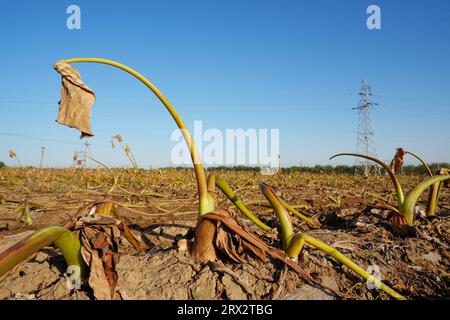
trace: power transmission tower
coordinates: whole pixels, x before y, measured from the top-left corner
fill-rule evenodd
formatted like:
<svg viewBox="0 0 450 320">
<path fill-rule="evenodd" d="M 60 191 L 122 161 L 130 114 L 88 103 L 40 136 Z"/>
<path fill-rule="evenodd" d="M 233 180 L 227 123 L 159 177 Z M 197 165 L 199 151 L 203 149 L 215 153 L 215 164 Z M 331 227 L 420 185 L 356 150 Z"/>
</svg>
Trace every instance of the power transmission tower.
<svg viewBox="0 0 450 320">
<path fill-rule="evenodd" d="M 361 80 L 361 90 L 359 94 L 361 97 L 358 106 L 351 109 L 357 110 L 358 116 L 358 125 L 357 140 L 356 153 L 374 157 L 376 157 L 376 152 L 374 138 L 374 132 L 372 126 L 372 119 L 371 112 L 374 106 L 379 105 L 371 101 L 370 98 L 372 95 L 370 86 L 368 86 L 366 80 Z M 379 167 L 375 165 L 372 161 L 365 159 L 357 158 L 355 164 L 357 168 L 362 167 L 365 176 L 368 176 L 372 172 L 380 173 Z"/>
<path fill-rule="evenodd" d="M 41 148 L 41 152 L 40 163 L 39 168 L 42 168 L 43 166 L 43 162 L 45 150 L 45 148 L 43 145 Z"/>
<path fill-rule="evenodd" d="M 85 140 L 84 146 L 84 150 L 82 151 L 75 150 L 73 159 L 74 161 L 74 166 L 80 168 L 85 168 L 86 166 L 87 156 L 89 149 L 90 144 L 89 144 L 87 140 Z"/>
</svg>

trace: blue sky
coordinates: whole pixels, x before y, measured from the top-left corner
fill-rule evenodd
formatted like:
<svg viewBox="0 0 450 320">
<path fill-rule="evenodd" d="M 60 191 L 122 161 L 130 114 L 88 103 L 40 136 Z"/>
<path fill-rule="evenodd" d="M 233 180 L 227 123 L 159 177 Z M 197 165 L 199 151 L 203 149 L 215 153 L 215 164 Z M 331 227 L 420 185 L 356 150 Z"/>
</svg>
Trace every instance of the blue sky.
<svg viewBox="0 0 450 320">
<path fill-rule="evenodd" d="M 417 0 L 273 1 L 256 0 L 228 1 L 4 1 L 0 5 L 0 160 L 14 166 L 14 159 L 8 158 L 8 150 L 13 149 L 25 165 L 38 165 L 41 146 L 46 146 L 45 166 L 67 166 L 72 164 L 73 150 L 82 146 L 77 131 L 55 124 L 61 77 L 51 68 L 56 60 L 82 56 L 107 58 L 127 64 L 148 77 L 173 103 L 190 128 L 196 120 L 202 120 L 205 128 L 280 129 L 280 149 L 282 165 L 299 165 L 354 163 L 350 158 L 328 162 L 329 155 L 339 152 L 354 152 L 356 144 L 357 114 L 351 109 L 358 104 L 360 79 L 367 79 L 379 104 L 373 113 L 376 148 L 381 158 L 389 160 L 399 145 L 424 156 L 430 162 L 450 161 L 449 99 L 450 85 L 450 2 Z M 92 154 L 99 160 L 113 166 L 129 165 L 121 150 L 111 148 L 110 137 L 119 132 L 130 145 L 141 167 L 171 165 L 170 152 L 175 143 L 169 140 L 175 124 L 158 100 L 141 84 L 124 72 L 104 65 L 92 64 L 76 64 L 83 79 L 96 93 L 97 101 L 93 108 L 92 124 L 95 135 L 90 141 Z M 368 30 L 366 9 L 372 3 L 381 7 L 382 30 Z M 68 30 L 66 9 L 71 3 L 81 7 L 81 30 Z"/>
</svg>

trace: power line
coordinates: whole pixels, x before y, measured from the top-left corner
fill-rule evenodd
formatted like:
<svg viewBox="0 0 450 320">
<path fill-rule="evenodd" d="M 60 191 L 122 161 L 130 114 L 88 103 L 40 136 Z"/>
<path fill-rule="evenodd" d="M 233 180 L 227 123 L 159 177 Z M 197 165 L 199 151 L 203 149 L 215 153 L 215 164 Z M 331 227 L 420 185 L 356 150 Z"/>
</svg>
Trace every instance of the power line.
<svg viewBox="0 0 450 320">
<path fill-rule="evenodd" d="M 23 138 L 32 140 L 45 141 L 59 143 L 70 144 L 74 144 L 78 145 L 79 143 L 74 142 L 66 141 L 51 139 L 42 138 L 24 135 L 12 133 L 4 132 L 0 131 L 0 135 L 9 136 L 11 136 Z"/>
</svg>

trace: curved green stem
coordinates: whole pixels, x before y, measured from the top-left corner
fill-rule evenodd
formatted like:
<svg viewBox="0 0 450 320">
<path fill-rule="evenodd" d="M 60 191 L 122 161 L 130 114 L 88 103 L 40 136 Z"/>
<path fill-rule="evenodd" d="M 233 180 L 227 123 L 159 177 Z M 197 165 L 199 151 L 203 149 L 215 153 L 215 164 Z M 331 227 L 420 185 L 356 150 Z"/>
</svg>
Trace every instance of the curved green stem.
<svg viewBox="0 0 450 320">
<path fill-rule="evenodd" d="M 432 177 L 433 175 L 433 174 L 429 166 L 428 165 L 422 158 L 415 154 L 409 151 L 405 151 L 405 154 L 409 154 L 415 158 L 422 163 L 422 164 L 426 169 L 429 176 Z"/>
<path fill-rule="evenodd" d="M 282 239 L 282 246 L 283 250 L 287 250 L 289 246 L 291 240 L 294 235 L 293 227 L 288 213 L 283 205 L 270 187 L 270 186 L 264 183 L 260 183 L 260 189 L 263 194 L 272 206 L 276 213 L 281 225 Z"/>
<path fill-rule="evenodd" d="M 404 197 L 402 189 L 399 181 L 396 176 L 388 166 L 388 165 L 379 159 L 373 157 L 360 154 L 350 153 L 341 153 L 333 156 L 328 160 L 332 160 L 336 157 L 341 156 L 352 156 L 359 157 L 370 160 L 378 164 L 384 168 L 389 175 L 394 185 L 397 197 L 398 206 L 401 207 L 404 201 Z"/>
<path fill-rule="evenodd" d="M 440 190 L 443 184 L 444 183 L 441 182 L 431 185 L 427 204 L 426 213 L 427 216 L 434 216 L 436 211 Z"/>
<path fill-rule="evenodd" d="M 405 218 L 410 226 L 414 221 L 414 210 L 419 197 L 428 187 L 436 183 L 450 179 L 450 175 L 446 176 L 435 176 L 424 181 L 420 183 L 412 190 L 407 195 L 403 204 L 399 209 L 401 215 Z"/>
<path fill-rule="evenodd" d="M 330 255 L 340 262 L 347 266 L 366 280 L 368 280 L 393 297 L 397 299 L 405 299 L 405 298 L 392 289 L 376 279 L 365 270 L 346 257 L 336 249 L 308 235 L 298 234 L 294 235 L 291 222 L 290 222 L 288 213 L 278 197 L 274 193 L 268 185 L 263 182 L 259 187 L 276 212 L 282 227 L 282 239 L 283 249 L 290 258 L 297 258 L 302 249 L 305 242 L 312 245 Z"/>
<path fill-rule="evenodd" d="M 208 177 L 208 181 L 210 185 L 213 180 L 216 187 L 217 186 L 228 198 L 235 206 L 253 222 L 261 228 L 265 230 L 271 229 L 265 224 L 249 211 L 242 201 L 237 197 L 233 191 L 225 181 L 220 177 L 212 174 Z"/>
<path fill-rule="evenodd" d="M 296 215 L 301 219 L 303 220 L 315 228 L 319 228 L 319 225 L 309 218 L 299 212 L 293 207 L 280 198 L 278 198 L 280 202 L 287 210 Z"/>
<path fill-rule="evenodd" d="M 198 152 L 193 138 L 184 122 L 178 113 L 168 100 L 157 87 L 152 84 L 149 80 L 139 73 L 132 69 L 120 63 L 108 59 L 92 58 L 75 58 L 71 59 L 63 60 L 67 63 L 88 62 L 105 64 L 116 67 L 131 74 L 139 80 L 153 92 L 163 104 L 169 112 L 182 133 L 190 152 L 196 176 L 199 196 L 199 217 L 214 210 L 214 203 L 210 201 L 213 199 L 208 194 L 205 173 L 201 161 L 200 156 Z"/>
<path fill-rule="evenodd" d="M 0 276 L 1 276 L 32 254 L 44 247 L 52 243 L 61 250 L 68 266 L 75 266 L 79 268 L 80 274 L 82 276 L 85 270 L 85 264 L 81 255 L 81 247 L 79 239 L 69 230 L 65 228 L 57 226 L 51 226 L 37 231 L 12 246 L 2 253 L 0 255 Z"/>
<path fill-rule="evenodd" d="M 444 183 L 445 182 L 441 181 L 440 182 L 433 184 L 430 188 L 429 196 L 427 206 L 427 210 L 426 212 L 427 216 L 434 216 L 436 211 L 437 206 L 441 195 L 442 189 L 444 187 Z M 440 175 L 449 175 L 450 171 L 449 170 L 444 168 L 445 169 L 441 169 L 438 173 Z"/>
<path fill-rule="evenodd" d="M 289 247 L 287 252 L 290 257 L 297 257 L 300 253 L 305 242 L 315 247 L 329 255 L 333 257 L 340 262 L 348 267 L 353 271 L 359 275 L 365 280 L 369 280 L 372 284 L 378 287 L 385 292 L 394 298 L 401 300 L 405 300 L 406 298 L 388 286 L 383 283 L 365 270 L 349 259 L 338 250 L 330 246 L 319 240 L 307 235 L 296 234 L 289 243 Z"/>
</svg>

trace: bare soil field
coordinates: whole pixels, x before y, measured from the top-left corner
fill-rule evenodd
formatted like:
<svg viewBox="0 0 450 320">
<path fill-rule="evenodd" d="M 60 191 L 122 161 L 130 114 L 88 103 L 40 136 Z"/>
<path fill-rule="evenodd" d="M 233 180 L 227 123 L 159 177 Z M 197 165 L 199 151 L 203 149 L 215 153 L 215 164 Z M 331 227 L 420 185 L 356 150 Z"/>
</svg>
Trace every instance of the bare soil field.
<svg viewBox="0 0 450 320">
<path fill-rule="evenodd" d="M 164 169 L 143 171 L 139 174 L 130 169 L 60 169 L 0 168 L 0 253 L 35 230 L 52 225 L 64 226 L 80 208 L 95 201 L 108 199 L 123 205 L 120 211 L 121 217 L 133 233 L 147 245 L 148 251 L 139 253 L 124 239 L 120 242 L 117 269 L 119 277 L 114 299 L 359 299 L 380 300 L 391 299 L 384 292 L 369 288 L 363 279 L 336 260 L 307 244 L 298 259 L 299 266 L 320 283 L 335 291 L 337 296 L 305 283 L 299 275 L 276 260 L 262 261 L 255 256 L 248 255 L 246 263 L 238 263 L 224 258 L 222 267 L 196 264 L 188 251 L 180 247 L 180 240 L 186 239 L 188 244 L 192 241 L 197 219 L 198 202 L 197 191 L 193 170 Z M 395 196 L 388 176 L 371 176 L 295 173 L 283 173 L 272 176 L 263 176 L 256 172 L 223 171 L 219 174 L 228 182 L 238 196 L 261 220 L 273 229 L 261 230 L 249 220 L 221 193 L 217 193 L 217 207 L 227 209 L 245 226 L 272 247 L 280 247 L 279 224 L 273 210 L 265 204 L 265 200 L 259 189 L 259 182 L 266 181 L 288 204 L 296 206 L 301 213 L 319 222 L 321 228 L 313 230 L 303 221 L 292 215 L 295 232 L 304 232 L 334 247 L 364 268 L 371 266 L 379 269 L 383 282 L 410 299 L 449 299 L 449 275 L 450 191 L 444 188 L 437 216 L 428 220 L 421 215 L 426 203 L 427 191 L 418 203 L 414 236 L 400 237 L 392 233 L 390 222 L 392 214 L 389 210 L 375 207 L 381 198 L 395 206 Z M 83 285 L 80 290 L 70 290 L 66 285 L 64 258 L 58 250 L 50 246 L 34 254 L 0 279 L 0 299 L 95 299 L 88 285 Z M 18 207 L 25 202 L 33 222 L 29 226 L 17 220 Z M 421 176 L 399 176 L 406 192 L 425 178 Z"/>
</svg>

